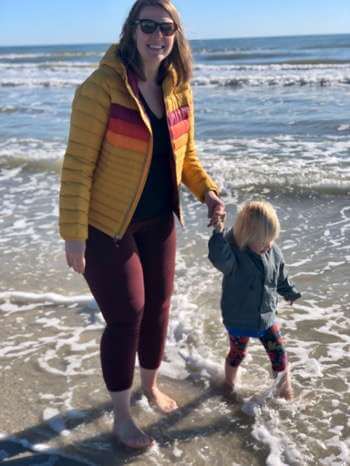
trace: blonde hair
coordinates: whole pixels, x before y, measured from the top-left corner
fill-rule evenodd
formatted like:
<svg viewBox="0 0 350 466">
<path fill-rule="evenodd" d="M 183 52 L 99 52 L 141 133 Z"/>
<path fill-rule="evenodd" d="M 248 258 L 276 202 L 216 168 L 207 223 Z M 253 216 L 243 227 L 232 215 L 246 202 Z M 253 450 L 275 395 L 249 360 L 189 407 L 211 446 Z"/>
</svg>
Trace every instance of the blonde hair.
<svg viewBox="0 0 350 466">
<path fill-rule="evenodd" d="M 275 210 L 271 204 L 265 201 L 249 201 L 240 208 L 233 227 L 234 238 L 237 244 L 240 249 L 250 245 L 255 242 L 260 242 L 267 243 L 278 238 L 280 231 L 280 223 Z"/>
<path fill-rule="evenodd" d="M 125 65 L 133 70 L 141 80 L 145 80 L 143 65 L 142 60 L 135 44 L 134 35 L 135 27 L 134 23 L 139 17 L 140 12 L 144 7 L 151 6 L 157 6 L 165 10 L 173 20 L 177 27 L 173 48 L 169 56 L 162 62 L 159 71 L 158 80 L 160 84 L 173 64 L 177 75 L 177 85 L 185 84 L 191 79 L 192 73 L 192 56 L 190 46 L 184 35 L 183 29 L 178 11 L 170 0 L 137 0 L 132 7 L 122 29 L 118 50 L 119 55 Z"/>
</svg>

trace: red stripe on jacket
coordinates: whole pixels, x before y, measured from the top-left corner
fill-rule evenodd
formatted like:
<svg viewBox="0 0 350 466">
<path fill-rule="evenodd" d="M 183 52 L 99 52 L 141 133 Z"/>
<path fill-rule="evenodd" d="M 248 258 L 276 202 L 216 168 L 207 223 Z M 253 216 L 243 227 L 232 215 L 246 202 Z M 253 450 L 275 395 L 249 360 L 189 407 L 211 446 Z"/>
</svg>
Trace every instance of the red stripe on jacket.
<svg viewBox="0 0 350 466">
<path fill-rule="evenodd" d="M 149 141 L 149 134 L 144 125 L 137 125 L 121 119 L 117 118 L 111 118 L 108 124 L 108 128 L 111 132 L 119 134 L 144 141 Z"/>
</svg>

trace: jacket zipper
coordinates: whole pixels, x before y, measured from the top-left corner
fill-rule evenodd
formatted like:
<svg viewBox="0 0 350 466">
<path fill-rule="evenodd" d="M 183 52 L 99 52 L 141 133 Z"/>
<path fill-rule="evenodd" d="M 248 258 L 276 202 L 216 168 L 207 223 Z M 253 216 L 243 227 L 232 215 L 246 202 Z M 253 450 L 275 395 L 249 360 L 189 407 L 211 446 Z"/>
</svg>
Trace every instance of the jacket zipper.
<svg viewBox="0 0 350 466">
<path fill-rule="evenodd" d="M 119 246 L 120 241 L 123 236 L 136 209 L 139 200 L 142 194 L 147 178 L 152 159 L 153 145 L 153 136 L 151 126 L 148 120 L 144 115 L 141 107 L 126 78 L 126 86 L 130 94 L 135 101 L 142 119 L 150 133 L 150 149 L 148 152 L 144 168 L 142 175 L 140 184 L 133 201 L 125 218 L 121 231 L 120 235 L 114 234 L 113 239 L 116 247 L 120 247 Z"/>
<path fill-rule="evenodd" d="M 153 136 L 151 126 L 148 120 L 144 115 L 140 105 L 126 78 L 126 86 L 131 96 L 132 96 L 136 103 L 142 119 L 150 132 L 151 137 L 150 150 L 147 157 L 139 188 L 135 196 L 134 200 L 129 209 L 129 211 L 125 219 L 120 235 L 114 234 L 113 236 L 113 240 L 116 246 L 119 247 L 119 243 L 127 228 L 125 225 L 128 225 L 137 206 L 137 204 L 142 194 L 147 178 L 152 159 L 153 145 Z M 174 188 L 176 189 L 176 206 L 175 212 L 182 226 L 184 225 L 184 221 L 179 198 L 179 190 L 176 177 L 176 163 L 175 156 L 168 118 L 167 119 L 168 111 L 165 99 L 163 95 L 163 100 L 165 108 L 167 125 L 171 144 L 173 169 L 171 171 L 171 175 L 173 179 Z"/>
<path fill-rule="evenodd" d="M 184 226 L 184 221 L 181 209 L 179 195 L 179 188 L 177 183 L 176 172 L 176 163 L 175 152 L 173 146 L 173 140 L 172 140 L 170 128 L 169 123 L 167 116 L 168 115 L 168 111 L 165 98 L 163 97 L 164 104 L 166 115 L 166 121 L 170 140 L 171 144 L 172 157 L 171 160 L 172 167 L 171 168 L 171 176 L 173 181 L 173 185 L 176 191 L 175 198 L 176 205 L 175 206 L 175 213 L 179 220 L 181 225 Z"/>
</svg>

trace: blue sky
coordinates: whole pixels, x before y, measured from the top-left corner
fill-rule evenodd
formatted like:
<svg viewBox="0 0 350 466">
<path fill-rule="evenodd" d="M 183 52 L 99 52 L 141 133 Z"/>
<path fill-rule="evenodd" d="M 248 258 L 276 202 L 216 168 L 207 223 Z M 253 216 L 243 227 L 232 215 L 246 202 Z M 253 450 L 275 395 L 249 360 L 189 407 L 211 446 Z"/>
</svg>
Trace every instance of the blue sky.
<svg viewBox="0 0 350 466">
<path fill-rule="evenodd" d="M 188 39 L 239 37 L 277 36 L 284 35 L 350 33 L 350 0 L 187 0 L 173 0 L 182 15 Z M 106 43 L 115 41 L 118 37 L 121 25 L 134 1 L 130 0 L 0 0 L 0 45 L 64 44 L 69 43 Z"/>
</svg>

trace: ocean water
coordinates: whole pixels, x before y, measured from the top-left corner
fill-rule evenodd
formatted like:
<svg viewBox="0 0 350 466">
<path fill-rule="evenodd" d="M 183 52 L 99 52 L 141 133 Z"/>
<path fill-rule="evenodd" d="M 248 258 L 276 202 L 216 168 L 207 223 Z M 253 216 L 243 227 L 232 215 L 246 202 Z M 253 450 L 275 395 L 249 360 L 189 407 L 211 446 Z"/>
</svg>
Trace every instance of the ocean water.
<svg viewBox="0 0 350 466">
<path fill-rule="evenodd" d="M 350 221 L 350 35 L 193 41 L 197 147 L 202 163 L 221 186 L 228 211 L 228 224 L 232 223 L 238 205 L 248 199 L 263 197 L 275 205 L 282 223 L 281 245 L 291 276 L 304 296 L 292 308 L 281 301 L 279 315 L 290 361 L 296 398 L 289 403 L 276 399 L 267 357 L 259 343 L 251 341 L 249 355 L 243 364 L 237 395 L 227 396 L 221 386 L 227 343 L 219 312 L 220 276 L 207 261 L 207 241 L 211 233 L 207 226 L 206 210 L 184 189 L 182 195 L 186 226 L 179 227 L 176 281 L 165 360 L 162 366 L 161 385 L 179 401 L 180 411 L 165 418 L 152 409 L 139 392 L 136 374 L 133 411 L 138 422 L 157 438 L 157 446 L 142 454 L 129 453 L 113 442 L 109 433 L 112 424 L 111 407 L 100 375 L 99 343 L 103 322 L 83 279 L 67 269 L 57 227 L 59 175 L 67 137 L 71 102 L 76 86 L 92 72 L 109 44 L 0 48 L 0 312 L 2 323 L 0 330 L 0 460 L 34 465 L 117 464 L 245 466 L 317 465 L 338 466 L 350 465 L 350 333 L 349 303 Z"/>
</svg>

